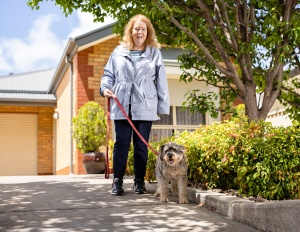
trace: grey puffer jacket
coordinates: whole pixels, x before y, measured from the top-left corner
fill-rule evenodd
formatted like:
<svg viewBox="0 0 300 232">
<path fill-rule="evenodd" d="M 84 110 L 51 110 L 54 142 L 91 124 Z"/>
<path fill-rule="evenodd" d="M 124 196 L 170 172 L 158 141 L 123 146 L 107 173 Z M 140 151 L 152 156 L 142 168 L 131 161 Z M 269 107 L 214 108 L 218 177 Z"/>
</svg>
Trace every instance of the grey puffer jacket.
<svg viewBox="0 0 300 232">
<path fill-rule="evenodd" d="M 167 79 L 164 65 L 161 53 L 158 48 L 147 46 L 145 52 L 135 62 L 131 57 L 130 52 L 126 47 L 119 45 L 114 50 L 104 68 L 104 73 L 102 77 L 100 88 L 100 93 L 103 97 L 103 90 L 109 89 L 116 95 L 128 115 L 131 94 L 131 110 L 132 120 L 143 120 L 150 121 L 159 120 L 159 114 L 169 114 L 170 106 L 168 87 Z M 125 117 L 112 97 L 111 100 L 111 119 L 116 120 L 125 119 Z"/>
</svg>

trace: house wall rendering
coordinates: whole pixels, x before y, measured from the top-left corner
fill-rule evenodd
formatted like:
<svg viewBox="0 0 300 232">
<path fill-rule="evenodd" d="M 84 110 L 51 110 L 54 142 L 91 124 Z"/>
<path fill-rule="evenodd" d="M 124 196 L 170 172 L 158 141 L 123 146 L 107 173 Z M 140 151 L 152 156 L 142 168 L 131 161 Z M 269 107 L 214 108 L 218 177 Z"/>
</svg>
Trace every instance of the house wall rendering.
<svg viewBox="0 0 300 232">
<path fill-rule="evenodd" d="M 55 157 L 56 165 L 55 163 L 56 170 L 56 174 L 60 175 L 63 174 L 70 174 L 70 163 L 71 147 L 70 149 L 71 144 L 70 139 L 71 135 L 70 124 L 70 110 L 71 110 L 70 106 L 71 98 L 70 91 L 71 93 L 70 86 L 70 69 L 68 69 L 64 75 L 60 83 L 56 92 L 57 100 L 57 109 L 59 113 L 59 117 L 56 121 L 55 127 L 56 133 L 56 137 L 54 141 L 56 150 L 55 153 Z"/>
</svg>

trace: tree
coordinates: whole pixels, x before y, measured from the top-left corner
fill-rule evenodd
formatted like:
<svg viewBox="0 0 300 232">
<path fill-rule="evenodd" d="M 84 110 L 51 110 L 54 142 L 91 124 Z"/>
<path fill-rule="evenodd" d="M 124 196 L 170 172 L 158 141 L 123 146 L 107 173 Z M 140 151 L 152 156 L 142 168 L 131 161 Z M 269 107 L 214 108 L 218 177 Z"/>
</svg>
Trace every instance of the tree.
<svg viewBox="0 0 300 232">
<path fill-rule="evenodd" d="M 106 0 L 56 0 L 55 3 L 60 6 L 66 15 L 70 14 L 75 8 L 83 11 L 92 13 L 95 17 L 95 21 L 103 21 L 107 13 L 117 19 L 116 28 L 116 33 L 122 33 L 124 26 L 132 15 L 142 13 L 151 18 L 161 43 L 174 47 L 181 47 L 187 52 L 179 57 L 183 73 L 180 79 L 186 82 L 194 80 L 203 81 L 210 85 L 220 87 L 221 108 L 217 109 L 213 102 L 218 97 L 214 93 L 198 94 L 197 90 L 190 92 L 187 96 L 187 103 L 193 111 L 199 111 L 203 113 L 209 111 L 212 116 L 216 116 L 218 110 L 225 113 L 232 112 L 231 103 L 237 97 L 241 98 L 244 102 L 247 115 L 250 121 L 254 120 L 265 119 L 276 99 L 278 99 L 287 106 L 293 118 L 300 120 L 299 108 L 300 97 L 298 91 L 300 80 L 291 75 L 291 71 L 300 69 L 299 55 L 300 43 L 300 3 L 296 0 L 270 0 L 266 1 L 256 0 L 120 0 L 116 1 Z M 28 5 L 37 10 L 42 0 L 29 0 Z"/>
</svg>

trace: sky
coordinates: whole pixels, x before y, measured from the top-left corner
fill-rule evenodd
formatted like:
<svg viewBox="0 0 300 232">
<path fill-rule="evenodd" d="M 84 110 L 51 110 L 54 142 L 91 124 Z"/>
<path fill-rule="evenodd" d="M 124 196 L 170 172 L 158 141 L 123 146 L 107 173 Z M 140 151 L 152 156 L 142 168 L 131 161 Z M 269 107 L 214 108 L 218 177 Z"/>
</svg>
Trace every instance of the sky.
<svg viewBox="0 0 300 232">
<path fill-rule="evenodd" d="M 59 6 L 55 5 L 52 1 L 44 1 L 40 6 L 40 10 L 32 10 L 27 4 L 27 0 L 1 0 L 0 15 L 0 77 L 8 75 L 12 73 L 16 74 L 46 69 L 50 68 L 55 69 L 57 66 L 69 39 L 76 37 L 103 26 L 112 22 L 112 18 L 108 17 L 104 23 L 93 23 L 93 15 L 77 11 L 66 17 L 63 13 Z"/>
</svg>

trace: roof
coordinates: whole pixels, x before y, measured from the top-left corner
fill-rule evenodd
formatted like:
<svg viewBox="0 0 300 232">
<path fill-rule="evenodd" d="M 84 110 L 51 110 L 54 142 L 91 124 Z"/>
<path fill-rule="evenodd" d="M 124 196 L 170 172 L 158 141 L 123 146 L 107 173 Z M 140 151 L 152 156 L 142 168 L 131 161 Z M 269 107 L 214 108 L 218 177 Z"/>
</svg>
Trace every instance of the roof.
<svg viewBox="0 0 300 232">
<path fill-rule="evenodd" d="M 54 71 L 53 69 L 46 69 L 48 70 L 43 70 L 37 71 L 18 74 L 12 74 L 5 76 L 0 77 L 0 91 L 3 92 L 41 92 L 46 93 L 49 87 L 49 85 L 53 77 Z"/>
<path fill-rule="evenodd" d="M 15 104 L 20 103 L 20 105 L 56 105 L 56 98 L 54 94 L 48 93 L 48 89 L 54 74 L 55 70 L 51 69 L 41 70 L 37 71 L 18 74 L 12 74 L 5 76 L 0 76 L 0 104 Z"/>
</svg>

